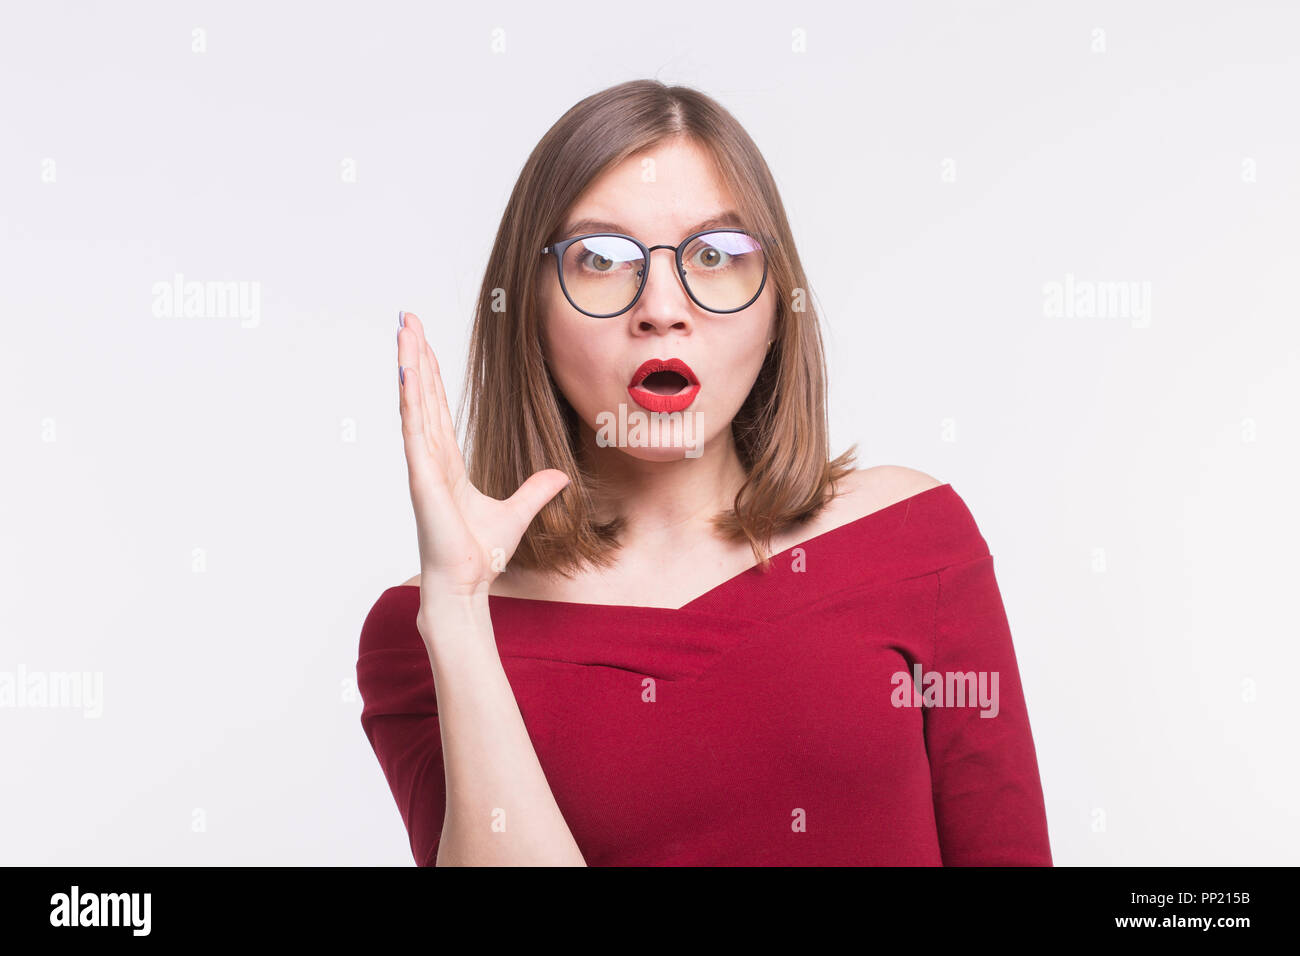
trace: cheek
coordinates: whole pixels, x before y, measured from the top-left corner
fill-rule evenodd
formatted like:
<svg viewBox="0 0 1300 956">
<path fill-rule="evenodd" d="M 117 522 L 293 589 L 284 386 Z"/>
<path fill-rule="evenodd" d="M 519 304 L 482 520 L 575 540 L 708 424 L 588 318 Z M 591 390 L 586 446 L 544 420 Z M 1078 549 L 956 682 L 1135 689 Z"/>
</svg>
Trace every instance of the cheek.
<svg viewBox="0 0 1300 956">
<path fill-rule="evenodd" d="M 775 336 L 775 317 L 774 298 L 767 290 L 748 311 L 734 315 L 745 323 L 736 333 L 717 345 L 719 352 L 725 350 L 726 358 L 716 365 L 721 370 L 725 370 L 723 387 L 715 390 L 716 400 L 734 415 L 748 396 L 756 381 L 768 354 L 768 340 Z"/>
<path fill-rule="evenodd" d="M 553 275 L 549 275 L 549 281 L 543 284 L 542 301 L 542 318 L 541 322 L 544 352 L 548 365 L 557 381 L 564 381 L 567 377 L 563 372 L 572 366 L 574 351 L 581 343 L 573 310 L 569 307 Z"/>
<path fill-rule="evenodd" d="M 746 372 L 756 376 L 764 361 L 768 352 L 768 341 L 775 338 L 775 296 L 769 285 L 757 302 L 743 313 L 738 313 L 737 318 L 743 319 L 743 332 L 737 336 L 737 361 L 746 367 Z"/>
<path fill-rule="evenodd" d="M 755 326 L 762 330 L 761 340 L 762 346 L 766 350 L 768 340 L 776 337 L 777 292 L 769 275 L 769 280 L 759 299 L 755 304 L 755 308 L 759 310 L 756 319 Z"/>
<path fill-rule="evenodd" d="M 599 331 L 576 318 L 571 309 L 561 308 L 552 303 L 544 318 L 544 353 L 548 368 L 565 398 L 584 419 L 591 417 L 599 406 L 607 404 L 611 371 L 610 350 L 601 346 Z"/>
</svg>

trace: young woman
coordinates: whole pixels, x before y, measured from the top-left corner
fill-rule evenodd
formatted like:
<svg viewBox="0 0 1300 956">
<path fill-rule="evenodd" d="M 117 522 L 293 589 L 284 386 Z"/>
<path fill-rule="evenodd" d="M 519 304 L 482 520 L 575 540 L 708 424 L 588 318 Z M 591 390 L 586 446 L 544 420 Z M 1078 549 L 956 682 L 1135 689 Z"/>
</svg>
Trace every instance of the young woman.
<svg viewBox="0 0 1300 956">
<path fill-rule="evenodd" d="M 462 456 L 436 358 L 416 314 L 398 316 L 400 415 L 419 545 L 420 574 L 381 593 L 362 626 L 357 673 L 364 706 L 361 718 L 422 865 L 1052 864 L 1036 757 L 1006 617 L 985 540 L 954 488 L 907 467 L 852 468 L 851 451 L 829 460 L 821 335 L 782 203 L 765 161 L 738 122 L 716 102 L 692 89 L 636 80 L 593 95 L 566 112 L 532 152 L 504 212 L 481 291 L 470 349 L 466 454 Z"/>
</svg>

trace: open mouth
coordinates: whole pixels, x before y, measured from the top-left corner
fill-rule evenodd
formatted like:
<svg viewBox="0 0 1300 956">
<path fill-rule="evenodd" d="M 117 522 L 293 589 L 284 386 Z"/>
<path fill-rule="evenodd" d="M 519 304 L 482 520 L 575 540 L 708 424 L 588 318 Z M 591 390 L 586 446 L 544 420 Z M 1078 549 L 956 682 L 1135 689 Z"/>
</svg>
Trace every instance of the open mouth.
<svg viewBox="0 0 1300 956">
<path fill-rule="evenodd" d="M 633 375 L 627 391 L 637 403 L 651 411 L 668 412 L 682 410 L 693 402 L 700 389 L 699 380 L 687 364 L 679 359 L 673 358 L 668 360 L 652 359 L 644 362 Z"/>
<path fill-rule="evenodd" d="M 665 370 L 651 373 L 639 383 L 641 387 L 657 395 L 670 395 L 677 394 L 690 384 L 684 375 L 675 371 Z"/>
</svg>

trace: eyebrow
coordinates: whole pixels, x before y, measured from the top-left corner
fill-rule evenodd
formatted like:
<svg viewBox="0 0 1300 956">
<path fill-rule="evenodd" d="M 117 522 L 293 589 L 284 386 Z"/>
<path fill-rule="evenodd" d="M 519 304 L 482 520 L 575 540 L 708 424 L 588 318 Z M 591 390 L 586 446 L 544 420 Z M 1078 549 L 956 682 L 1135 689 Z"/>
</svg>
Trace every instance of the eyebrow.
<svg viewBox="0 0 1300 956">
<path fill-rule="evenodd" d="M 566 225 L 561 233 L 561 239 L 589 233 L 612 232 L 631 235 L 631 231 L 616 223 L 599 219 L 585 218 Z M 744 228 L 742 218 L 737 212 L 728 210 L 700 222 L 688 228 L 684 235 L 691 235 L 708 229 L 725 226 Z"/>
</svg>

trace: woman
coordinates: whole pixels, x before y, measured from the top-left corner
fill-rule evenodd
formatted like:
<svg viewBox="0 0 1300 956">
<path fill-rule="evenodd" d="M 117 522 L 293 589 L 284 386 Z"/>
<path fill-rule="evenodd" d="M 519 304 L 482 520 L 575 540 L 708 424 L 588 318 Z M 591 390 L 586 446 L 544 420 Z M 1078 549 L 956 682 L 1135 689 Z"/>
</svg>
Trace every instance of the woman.
<svg viewBox="0 0 1300 956">
<path fill-rule="evenodd" d="M 414 313 L 398 315 L 400 415 L 420 552 L 420 574 L 382 593 L 363 624 L 358 665 L 363 727 L 394 793 L 417 864 L 1052 864 L 1036 758 L 1009 632 L 988 547 L 953 487 L 905 467 L 851 468 L 851 451 L 829 461 L 821 335 L 780 197 L 759 151 L 735 119 L 713 100 L 690 89 L 636 80 L 580 101 L 543 137 L 525 166 L 504 213 L 480 294 L 469 359 L 467 454 L 462 458 L 436 358 Z"/>
</svg>

